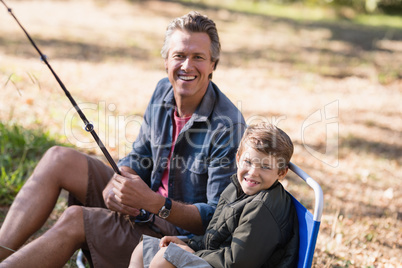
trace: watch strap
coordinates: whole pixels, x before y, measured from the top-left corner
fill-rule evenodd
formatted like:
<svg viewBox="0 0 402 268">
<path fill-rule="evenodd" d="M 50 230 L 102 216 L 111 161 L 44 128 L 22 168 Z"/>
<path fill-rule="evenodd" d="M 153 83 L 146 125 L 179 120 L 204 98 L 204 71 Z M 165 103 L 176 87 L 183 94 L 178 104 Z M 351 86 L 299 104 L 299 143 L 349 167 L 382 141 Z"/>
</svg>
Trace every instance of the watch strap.
<svg viewBox="0 0 402 268">
<path fill-rule="evenodd" d="M 171 199 L 167 197 L 166 199 L 165 197 L 165 204 L 164 205 L 165 209 L 171 210 L 172 204 L 172 203 Z"/>
<path fill-rule="evenodd" d="M 170 211 L 172 206 L 172 202 L 171 199 L 167 198 L 165 198 L 165 203 L 163 207 L 159 210 L 158 215 L 160 217 L 164 219 L 165 219 L 170 215 Z"/>
</svg>

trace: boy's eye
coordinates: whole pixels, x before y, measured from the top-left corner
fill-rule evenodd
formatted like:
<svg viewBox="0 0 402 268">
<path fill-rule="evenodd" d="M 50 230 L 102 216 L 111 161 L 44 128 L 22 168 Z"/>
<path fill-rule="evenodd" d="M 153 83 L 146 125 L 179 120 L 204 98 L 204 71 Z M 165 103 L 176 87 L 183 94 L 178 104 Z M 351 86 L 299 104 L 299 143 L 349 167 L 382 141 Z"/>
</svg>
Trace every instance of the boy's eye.
<svg viewBox="0 0 402 268">
<path fill-rule="evenodd" d="M 269 166 L 262 166 L 262 169 L 267 170 L 271 170 L 271 167 Z"/>
<path fill-rule="evenodd" d="M 247 160 L 243 160 L 244 164 L 247 164 L 245 165 L 250 166 L 251 165 L 251 161 Z"/>
</svg>

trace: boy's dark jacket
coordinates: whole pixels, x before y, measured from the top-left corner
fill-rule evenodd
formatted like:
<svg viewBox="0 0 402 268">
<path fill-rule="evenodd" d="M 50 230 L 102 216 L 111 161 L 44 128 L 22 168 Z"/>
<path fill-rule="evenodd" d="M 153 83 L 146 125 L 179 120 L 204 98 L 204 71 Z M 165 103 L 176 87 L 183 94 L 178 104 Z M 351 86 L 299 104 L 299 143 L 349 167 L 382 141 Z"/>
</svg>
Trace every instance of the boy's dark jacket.
<svg viewBox="0 0 402 268">
<path fill-rule="evenodd" d="M 244 194 L 235 174 L 231 177 L 232 183 L 222 192 L 217 208 L 204 236 L 195 237 L 189 241 L 189 246 L 195 250 L 197 255 L 201 257 L 215 267 L 238 267 L 242 268 L 265 267 L 296 267 L 298 254 L 298 224 L 296 212 L 290 197 L 281 184 L 277 181 L 268 189 L 251 196 Z"/>
</svg>

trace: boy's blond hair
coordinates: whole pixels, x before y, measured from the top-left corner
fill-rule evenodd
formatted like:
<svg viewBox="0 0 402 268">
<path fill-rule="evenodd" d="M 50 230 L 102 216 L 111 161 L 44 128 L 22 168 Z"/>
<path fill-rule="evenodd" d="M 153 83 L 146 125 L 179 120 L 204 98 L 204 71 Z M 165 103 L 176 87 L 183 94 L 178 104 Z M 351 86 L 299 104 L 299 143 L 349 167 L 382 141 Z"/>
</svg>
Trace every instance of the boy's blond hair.
<svg viewBox="0 0 402 268">
<path fill-rule="evenodd" d="M 279 128 L 269 123 L 264 122 L 257 124 L 248 126 L 245 132 L 239 145 L 238 154 L 240 157 L 242 153 L 246 145 L 247 145 L 254 149 L 270 156 L 274 157 L 277 161 L 278 168 L 280 173 L 288 168 L 289 163 L 294 151 L 294 147 L 292 142 L 289 136 L 283 131 Z"/>
</svg>

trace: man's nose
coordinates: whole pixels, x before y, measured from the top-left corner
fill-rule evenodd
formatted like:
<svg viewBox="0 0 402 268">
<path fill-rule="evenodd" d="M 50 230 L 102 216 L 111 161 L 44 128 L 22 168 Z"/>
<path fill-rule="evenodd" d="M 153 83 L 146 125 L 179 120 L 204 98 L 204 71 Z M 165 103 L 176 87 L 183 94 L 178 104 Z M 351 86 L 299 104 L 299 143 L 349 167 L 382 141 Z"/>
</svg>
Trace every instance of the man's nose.
<svg viewBox="0 0 402 268">
<path fill-rule="evenodd" d="M 187 71 L 191 70 L 192 66 L 191 60 L 188 58 L 186 58 L 183 62 L 181 66 L 181 69 L 185 71 Z"/>
</svg>

